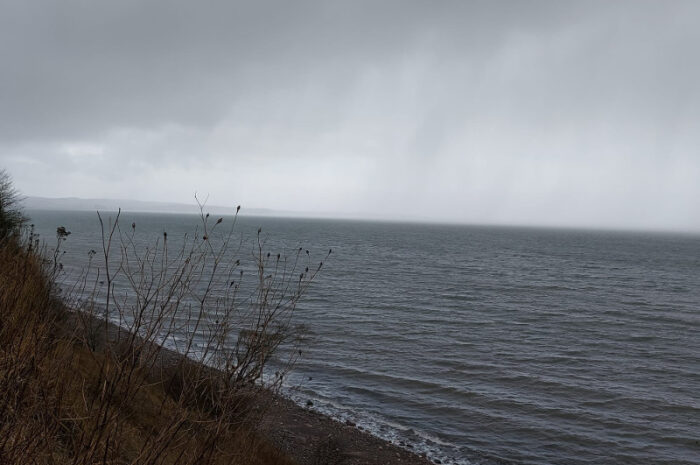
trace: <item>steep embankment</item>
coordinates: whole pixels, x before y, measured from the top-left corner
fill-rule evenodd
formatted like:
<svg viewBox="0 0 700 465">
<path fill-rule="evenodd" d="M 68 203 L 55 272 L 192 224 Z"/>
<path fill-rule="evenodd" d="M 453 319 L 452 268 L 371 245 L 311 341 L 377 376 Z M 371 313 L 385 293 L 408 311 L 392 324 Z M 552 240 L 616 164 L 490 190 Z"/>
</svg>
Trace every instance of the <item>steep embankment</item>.
<svg viewBox="0 0 700 465">
<path fill-rule="evenodd" d="M 0 463 L 27 463 L 66 464 L 70 463 L 217 464 L 289 464 L 294 463 L 254 431 L 259 418 L 255 411 L 241 407 L 251 397 L 243 394 L 236 403 L 222 400 L 214 379 L 207 379 L 207 369 L 190 363 L 178 363 L 168 368 L 154 363 L 161 358 L 124 332 L 118 341 L 101 341 L 88 333 L 91 325 L 74 313 L 67 310 L 53 294 L 50 265 L 35 250 L 14 240 L 5 240 L 0 247 Z"/>
</svg>

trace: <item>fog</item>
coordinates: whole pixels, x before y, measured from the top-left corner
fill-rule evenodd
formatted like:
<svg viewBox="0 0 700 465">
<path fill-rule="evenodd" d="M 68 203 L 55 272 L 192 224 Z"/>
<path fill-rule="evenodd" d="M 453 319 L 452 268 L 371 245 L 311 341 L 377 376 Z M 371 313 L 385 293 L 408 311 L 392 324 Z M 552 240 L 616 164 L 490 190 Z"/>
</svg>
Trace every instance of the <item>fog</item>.
<svg viewBox="0 0 700 465">
<path fill-rule="evenodd" d="M 0 166 L 7 169 L 24 195 L 54 197 L 112 198 L 193 203 L 195 191 L 215 205 L 238 205 L 321 215 L 478 223 L 700 231 L 700 2 L 590 1 L 487 1 L 201 2 L 178 0 L 102 2 L 2 1 L 0 20 Z"/>
</svg>

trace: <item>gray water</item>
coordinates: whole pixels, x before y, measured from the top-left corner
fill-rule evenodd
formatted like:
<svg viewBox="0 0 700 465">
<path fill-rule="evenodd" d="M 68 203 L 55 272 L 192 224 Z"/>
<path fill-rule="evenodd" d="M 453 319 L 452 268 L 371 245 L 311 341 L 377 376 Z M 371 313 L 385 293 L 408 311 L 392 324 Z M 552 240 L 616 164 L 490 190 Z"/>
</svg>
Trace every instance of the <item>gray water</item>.
<svg viewBox="0 0 700 465">
<path fill-rule="evenodd" d="M 311 398 L 315 408 L 342 419 L 349 419 L 373 433 L 448 463 L 601 464 L 700 464 L 700 237 L 682 235 L 262 218 L 243 218 L 238 229 L 243 236 L 253 236 L 260 225 L 272 248 L 306 247 L 320 257 L 331 247 L 335 252 L 296 313 L 297 322 L 306 324 L 313 336 L 290 384 L 290 395 L 302 403 Z M 71 230 L 63 262 L 70 271 L 85 265 L 88 250 L 99 246 L 99 226 L 94 213 L 31 211 L 30 216 L 45 239 L 52 239 L 59 224 Z M 195 216 L 126 214 L 124 222 L 137 221 L 139 234 L 175 237 L 195 228 Z"/>
</svg>

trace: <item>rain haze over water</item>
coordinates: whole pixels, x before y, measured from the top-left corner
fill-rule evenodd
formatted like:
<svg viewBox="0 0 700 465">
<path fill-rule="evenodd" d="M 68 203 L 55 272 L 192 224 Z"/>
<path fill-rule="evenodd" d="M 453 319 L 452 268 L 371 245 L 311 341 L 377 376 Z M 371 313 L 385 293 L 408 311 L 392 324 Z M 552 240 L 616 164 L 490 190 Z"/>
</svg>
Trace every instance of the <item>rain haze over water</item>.
<svg viewBox="0 0 700 465">
<path fill-rule="evenodd" d="M 129 0 L 114 2 L 0 0 L 0 165 L 14 180 L 42 237 L 51 238 L 60 224 L 72 231 L 65 256 L 66 270 L 79 270 L 99 237 L 94 211 L 122 207 L 139 222 L 139 234 L 175 237 L 192 226 L 194 215 L 143 215 L 132 211 L 196 212 L 195 197 L 223 214 L 236 210 L 268 215 L 241 219 L 242 232 L 264 228 L 274 246 L 303 242 L 312 250 L 334 248 L 334 256 L 296 315 L 314 334 L 297 374 L 297 401 L 312 399 L 316 408 L 449 463 L 690 463 L 699 463 L 700 312 L 700 1 L 439 1 Z"/>
<path fill-rule="evenodd" d="M 0 24 L 0 160 L 26 196 L 109 198 L 193 203 L 194 191 L 213 204 L 365 218 L 433 220 L 470 223 L 700 230 L 700 46 L 700 3 L 693 1 L 322 1 L 184 1 L 61 2 L 4 0 Z"/>
</svg>

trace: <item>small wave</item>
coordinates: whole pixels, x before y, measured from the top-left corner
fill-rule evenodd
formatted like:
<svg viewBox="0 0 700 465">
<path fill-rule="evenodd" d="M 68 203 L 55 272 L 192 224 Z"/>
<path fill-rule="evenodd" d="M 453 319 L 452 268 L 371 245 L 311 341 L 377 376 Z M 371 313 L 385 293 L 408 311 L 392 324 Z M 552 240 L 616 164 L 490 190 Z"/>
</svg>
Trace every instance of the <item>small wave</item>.
<svg viewBox="0 0 700 465">
<path fill-rule="evenodd" d="M 284 395 L 299 405 L 313 410 L 343 423 L 352 422 L 360 429 L 366 431 L 370 434 L 414 453 L 421 454 L 434 461 L 438 460 L 442 463 L 448 465 L 474 465 L 469 459 L 457 457 L 457 452 L 460 448 L 455 444 L 441 439 L 427 432 L 356 409 L 352 409 L 314 393 L 304 393 L 289 387 L 285 390 Z M 307 405 L 310 400 L 312 404 L 311 408 Z"/>
</svg>

